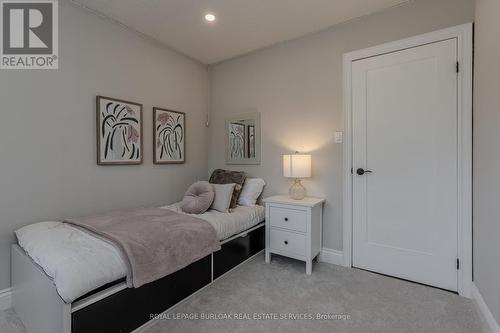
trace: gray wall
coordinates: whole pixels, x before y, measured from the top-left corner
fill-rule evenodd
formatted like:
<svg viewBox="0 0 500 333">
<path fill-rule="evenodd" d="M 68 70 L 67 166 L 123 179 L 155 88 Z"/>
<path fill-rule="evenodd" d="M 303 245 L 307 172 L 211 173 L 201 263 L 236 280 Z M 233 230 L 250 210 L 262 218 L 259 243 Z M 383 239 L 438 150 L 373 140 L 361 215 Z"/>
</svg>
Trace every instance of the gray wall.
<svg viewBox="0 0 500 333">
<path fill-rule="evenodd" d="M 204 124 L 208 103 L 208 74 L 205 67 L 174 52 L 156 45 L 82 10 L 60 2 L 60 69 L 52 71 L 0 71 L 1 120 L 0 125 L 0 272 L 0 290 L 10 286 L 10 245 L 14 240 L 13 232 L 16 228 L 34 222 L 105 211 L 115 208 L 165 204 L 181 198 L 188 185 L 197 179 L 207 178 L 207 158 L 206 147 L 207 131 Z M 143 103 L 144 137 L 144 164 L 139 166 L 97 166 L 95 142 L 95 97 L 99 94 Z M 153 166 L 152 161 L 152 105 L 187 112 L 187 163 L 182 165 Z"/>
<path fill-rule="evenodd" d="M 498 37 L 500 30 L 500 0 L 476 0 L 475 51 L 474 134 L 473 206 L 474 210 L 474 281 L 488 306 L 498 322 L 500 322 L 500 262 L 499 258 L 500 248 L 500 207 L 499 203 L 500 193 L 500 73 L 500 45 Z"/>
<path fill-rule="evenodd" d="M 224 165 L 224 119 L 229 115 L 251 109 L 256 109 L 262 113 L 262 163 L 258 166 L 231 166 L 229 168 L 247 170 L 251 175 L 263 177 L 267 182 L 266 195 L 286 193 L 291 183 L 282 176 L 281 154 L 294 151 L 311 152 L 313 156 L 313 178 L 303 182 L 311 195 L 326 197 L 327 201 L 324 218 L 324 247 L 342 250 L 342 145 L 334 144 L 334 131 L 343 129 L 342 110 L 342 53 L 451 26 L 474 21 L 474 2 L 470 0 L 419 0 L 390 10 L 346 23 L 323 32 L 280 44 L 233 60 L 224 62 L 211 68 L 211 111 L 212 123 L 210 128 L 209 169 L 213 169 Z"/>
</svg>

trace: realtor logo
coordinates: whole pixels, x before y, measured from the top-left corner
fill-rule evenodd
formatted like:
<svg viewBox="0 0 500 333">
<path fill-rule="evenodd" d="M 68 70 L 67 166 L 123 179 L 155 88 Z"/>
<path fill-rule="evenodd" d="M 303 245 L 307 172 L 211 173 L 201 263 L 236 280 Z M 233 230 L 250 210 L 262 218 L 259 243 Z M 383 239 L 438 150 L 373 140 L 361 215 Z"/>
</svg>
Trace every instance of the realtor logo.
<svg viewBox="0 0 500 333">
<path fill-rule="evenodd" d="M 57 0 L 34 0 L 30 1 L 8 0 L 0 0 L 1 36 L 0 65 L 0 69 L 58 69 L 58 5 Z"/>
</svg>

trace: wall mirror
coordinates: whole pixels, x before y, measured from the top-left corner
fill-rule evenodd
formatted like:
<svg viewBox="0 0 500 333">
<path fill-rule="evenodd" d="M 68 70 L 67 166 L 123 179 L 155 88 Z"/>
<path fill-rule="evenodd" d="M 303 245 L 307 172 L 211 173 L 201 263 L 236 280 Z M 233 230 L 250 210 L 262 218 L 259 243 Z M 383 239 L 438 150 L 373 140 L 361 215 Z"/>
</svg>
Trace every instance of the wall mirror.
<svg viewBox="0 0 500 333">
<path fill-rule="evenodd" d="M 260 136 L 260 112 L 253 112 L 238 115 L 226 119 L 226 124 L 225 128 L 226 134 L 226 164 L 260 164 L 261 157 Z"/>
</svg>

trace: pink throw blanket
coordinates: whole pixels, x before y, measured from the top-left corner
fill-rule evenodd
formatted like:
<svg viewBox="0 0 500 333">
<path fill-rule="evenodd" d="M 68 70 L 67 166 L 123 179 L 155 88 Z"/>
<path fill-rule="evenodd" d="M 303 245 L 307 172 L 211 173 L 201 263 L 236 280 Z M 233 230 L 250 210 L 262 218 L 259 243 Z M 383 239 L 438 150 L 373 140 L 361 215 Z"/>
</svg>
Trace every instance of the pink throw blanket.
<svg viewBox="0 0 500 333">
<path fill-rule="evenodd" d="M 221 248 L 215 229 L 207 222 L 201 219 L 160 208 L 143 208 L 139 209 L 117 211 L 106 214 L 65 220 L 64 222 L 74 225 L 103 238 L 115 245 L 122 253 L 128 264 L 127 284 L 131 287 L 138 287 L 161 278 L 183 268 Z"/>
</svg>

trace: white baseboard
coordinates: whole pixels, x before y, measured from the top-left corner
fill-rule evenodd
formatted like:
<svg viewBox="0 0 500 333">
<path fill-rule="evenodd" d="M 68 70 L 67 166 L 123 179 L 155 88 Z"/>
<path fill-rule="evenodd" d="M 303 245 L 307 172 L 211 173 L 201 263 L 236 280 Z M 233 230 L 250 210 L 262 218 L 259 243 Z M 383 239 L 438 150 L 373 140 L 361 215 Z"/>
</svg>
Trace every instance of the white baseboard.
<svg viewBox="0 0 500 333">
<path fill-rule="evenodd" d="M 319 261 L 332 264 L 343 266 L 344 262 L 343 251 L 340 251 L 332 249 L 326 248 L 322 248 L 321 253 L 320 251 Z"/>
<path fill-rule="evenodd" d="M 12 307 L 12 293 L 11 288 L 6 288 L 8 289 L 0 290 L 0 310 L 5 310 Z"/>
<path fill-rule="evenodd" d="M 479 291 L 476 285 L 473 282 L 471 292 L 473 301 L 476 306 L 481 320 L 484 333 L 500 333 L 500 327 L 498 323 L 495 319 Z"/>
</svg>

